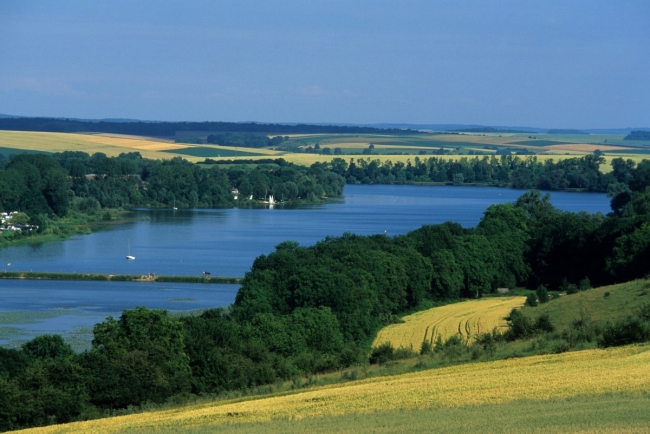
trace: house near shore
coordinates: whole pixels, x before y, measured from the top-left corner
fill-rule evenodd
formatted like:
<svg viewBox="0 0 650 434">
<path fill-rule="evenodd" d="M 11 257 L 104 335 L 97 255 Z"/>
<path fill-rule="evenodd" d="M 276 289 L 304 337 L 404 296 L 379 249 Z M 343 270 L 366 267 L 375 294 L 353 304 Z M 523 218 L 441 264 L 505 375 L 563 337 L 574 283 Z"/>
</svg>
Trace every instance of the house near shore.
<svg viewBox="0 0 650 434">
<path fill-rule="evenodd" d="M 0 226 L 1 224 L 0 230 L 7 231 L 29 231 L 33 230 L 38 229 L 38 225 L 30 225 L 24 224 L 12 223 L 13 217 L 14 215 L 19 213 L 19 211 L 8 212 L 10 213 L 4 212 L 0 213 L 0 219 L 1 217 Z"/>
</svg>

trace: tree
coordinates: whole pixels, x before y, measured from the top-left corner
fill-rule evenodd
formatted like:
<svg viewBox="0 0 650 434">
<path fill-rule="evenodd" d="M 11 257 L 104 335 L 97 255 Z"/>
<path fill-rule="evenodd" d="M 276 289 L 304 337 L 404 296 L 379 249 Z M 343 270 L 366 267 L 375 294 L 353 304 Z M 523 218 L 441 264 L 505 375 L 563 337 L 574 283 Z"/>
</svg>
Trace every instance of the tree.
<svg viewBox="0 0 650 434">
<path fill-rule="evenodd" d="M 71 346 L 65 342 L 60 335 L 54 335 L 46 334 L 38 336 L 22 345 L 22 350 L 30 357 L 41 359 L 53 359 L 66 358 L 72 356 L 74 352 Z"/>
<path fill-rule="evenodd" d="M 119 396 L 107 404 L 119 407 L 125 405 L 147 401 L 161 402 L 174 394 L 188 391 L 190 386 L 189 358 L 184 352 L 183 327 L 180 322 L 168 316 L 167 311 L 161 310 L 150 310 L 142 307 L 131 310 L 125 310 L 117 321 L 110 317 L 103 322 L 95 325 L 93 332 L 92 351 L 95 363 L 91 364 L 101 370 L 94 375 L 105 376 L 105 382 L 101 387 L 117 390 Z M 114 390 L 104 390 L 100 395 L 113 396 Z"/>
</svg>

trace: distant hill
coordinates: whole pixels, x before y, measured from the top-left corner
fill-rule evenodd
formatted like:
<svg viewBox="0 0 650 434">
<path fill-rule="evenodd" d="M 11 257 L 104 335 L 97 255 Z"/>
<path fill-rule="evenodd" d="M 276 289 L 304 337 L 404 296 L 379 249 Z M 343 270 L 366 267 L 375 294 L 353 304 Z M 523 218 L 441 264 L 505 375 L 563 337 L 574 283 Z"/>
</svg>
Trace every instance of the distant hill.
<svg viewBox="0 0 650 434">
<path fill-rule="evenodd" d="M 625 138 L 624 136 L 624 140 L 650 140 L 650 131 L 646 131 L 637 130 L 635 131 L 631 131 Z"/>
<path fill-rule="evenodd" d="M 123 119 L 107 121 L 101 121 L 55 118 L 11 118 L 7 117 L 0 119 L 0 130 L 59 132 L 69 133 L 76 132 L 95 132 L 164 137 L 174 136 L 177 131 L 207 131 L 216 133 L 235 132 L 243 132 L 265 134 L 310 134 L 325 133 L 348 134 L 411 134 L 418 133 L 418 131 L 393 128 L 384 129 L 364 126 L 348 126 L 326 125 L 300 124 L 293 125 L 279 124 L 220 122 L 148 122 Z"/>
<path fill-rule="evenodd" d="M 579 134 L 584 135 L 590 133 L 581 130 L 573 129 L 551 129 L 547 131 L 547 134 Z"/>
<path fill-rule="evenodd" d="M 519 129 L 506 129 L 491 127 L 478 127 L 476 128 L 465 128 L 454 130 L 452 131 L 457 132 L 480 133 L 537 133 L 537 131 L 526 131 Z"/>
<path fill-rule="evenodd" d="M 397 128 L 419 130 L 425 130 L 451 132 L 484 132 L 479 129 L 491 128 L 499 131 L 497 132 L 512 131 L 527 133 L 534 133 L 545 130 L 544 128 L 512 126 L 488 126 L 477 124 L 419 124 L 397 123 L 378 123 L 376 124 L 368 124 L 371 126 L 381 128 Z"/>
</svg>

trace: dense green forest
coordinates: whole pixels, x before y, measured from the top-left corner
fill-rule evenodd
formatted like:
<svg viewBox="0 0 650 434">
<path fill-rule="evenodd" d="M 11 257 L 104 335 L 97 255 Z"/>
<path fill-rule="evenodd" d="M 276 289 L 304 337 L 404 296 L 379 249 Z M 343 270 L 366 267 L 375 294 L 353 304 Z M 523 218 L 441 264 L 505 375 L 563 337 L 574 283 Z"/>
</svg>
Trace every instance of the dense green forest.
<svg viewBox="0 0 650 434">
<path fill-rule="evenodd" d="M 279 146 L 285 138 L 282 136 L 277 136 L 270 138 L 264 135 L 249 133 L 227 133 L 223 134 L 211 134 L 207 136 L 206 142 L 210 144 L 215 144 L 225 146 L 259 148 L 275 146 Z"/>
<path fill-rule="evenodd" d="M 393 128 L 386 129 L 369 127 L 353 126 L 320 125 L 300 124 L 295 125 L 279 124 L 220 122 L 154 122 L 132 121 L 119 122 L 115 121 L 101 121 L 55 118 L 0 118 L 0 130 L 59 132 L 96 132 L 150 136 L 174 136 L 177 131 L 201 131 L 219 133 L 226 133 L 239 132 L 273 134 L 309 134 L 326 133 L 349 134 L 417 134 L 418 131 Z"/>
<path fill-rule="evenodd" d="M 279 244 L 273 253 L 258 257 L 245 277 L 234 304 L 230 308 L 208 309 L 199 315 L 174 318 L 164 311 L 141 308 L 124 311 L 120 319 L 109 318 L 95 326 L 91 350 L 76 355 L 60 336 L 43 335 L 26 343 L 19 349 L 0 349 L 0 429 L 9 429 L 95 417 L 120 409 L 149 403 L 178 402 L 189 397 L 250 390 L 260 386 L 315 373 L 331 371 L 368 360 L 369 342 L 380 327 L 398 320 L 399 315 L 443 302 L 486 296 L 500 287 L 537 286 L 541 301 L 549 291 L 563 290 L 569 293 L 607 283 L 625 281 L 647 275 L 650 256 L 650 189 L 642 181 L 645 164 L 630 170 L 628 201 L 609 216 L 562 212 L 551 206 L 548 196 L 531 190 L 514 202 L 489 206 L 476 228 L 463 228 L 455 223 L 428 225 L 399 237 L 346 235 L 325 239 L 313 246 L 303 247 L 290 240 Z M 648 338 L 649 319 L 646 311 L 600 332 L 603 346 L 622 344 Z M 550 330 L 553 326 L 543 319 L 533 322 L 511 313 L 509 330 L 501 336 L 489 334 L 478 338 L 479 345 L 492 345 L 495 339 L 510 340 L 528 337 L 537 330 Z M 371 362 L 394 354 L 372 352 Z"/>
<path fill-rule="evenodd" d="M 599 168 L 605 163 L 601 153 L 597 152 L 583 157 L 541 162 L 534 156 L 525 157 L 509 155 L 462 158 L 456 160 L 434 157 L 415 157 L 413 163 L 408 163 L 374 160 L 367 158 L 352 159 L 348 162 L 340 158 L 332 159 L 331 166 L 334 172 L 345 177 L 348 184 L 378 184 L 437 183 L 448 183 L 456 185 L 469 184 L 484 184 L 521 189 L 560 190 L 570 189 L 605 192 L 613 184 L 618 183 L 621 176 L 617 170 L 629 171 L 634 168 L 634 162 L 617 158 L 613 164 L 615 171 L 604 175 Z"/>
<path fill-rule="evenodd" d="M 268 164 L 260 164 L 251 169 L 241 165 L 235 165 L 225 169 L 215 166 L 207 170 L 180 158 L 162 161 L 145 159 L 136 152 L 110 158 L 100 152 L 90 156 L 86 153 L 68 151 L 51 156 L 44 154 L 21 154 L 8 161 L 0 172 L 0 212 L 22 211 L 30 216 L 33 224 L 42 225 L 48 218 L 65 216 L 69 209 L 92 213 L 104 208 L 143 206 L 212 207 L 228 207 L 244 202 L 251 196 L 256 200 L 274 195 L 277 201 L 304 200 L 314 202 L 327 197 L 338 197 L 342 195 L 345 180 L 322 165 L 315 165 L 309 168 L 288 163 L 281 159 L 274 160 Z M 235 200 L 232 189 L 238 189 L 239 199 Z"/>
</svg>

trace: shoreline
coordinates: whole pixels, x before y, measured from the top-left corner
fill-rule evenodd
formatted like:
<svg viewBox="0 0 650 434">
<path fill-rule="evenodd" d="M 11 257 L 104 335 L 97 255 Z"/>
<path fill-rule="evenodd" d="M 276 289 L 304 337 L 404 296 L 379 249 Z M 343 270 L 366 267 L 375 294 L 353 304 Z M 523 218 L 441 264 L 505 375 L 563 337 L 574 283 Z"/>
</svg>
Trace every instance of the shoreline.
<svg viewBox="0 0 650 434">
<path fill-rule="evenodd" d="M 100 281 L 125 282 L 141 282 L 145 283 L 152 282 L 192 283 L 215 284 L 241 284 L 243 277 L 221 276 L 185 276 L 179 275 L 173 276 L 169 276 L 150 274 L 141 275 L 137 274 L 114 274 L 92 273 L 74 273 L 52 272 L 10 271 L 4 270 L 0 272 L 0 279 L 35 280 Z"/>
</svg>

